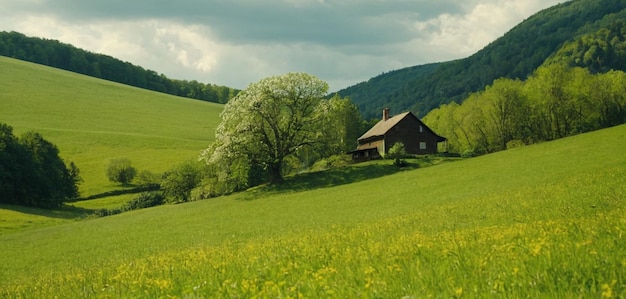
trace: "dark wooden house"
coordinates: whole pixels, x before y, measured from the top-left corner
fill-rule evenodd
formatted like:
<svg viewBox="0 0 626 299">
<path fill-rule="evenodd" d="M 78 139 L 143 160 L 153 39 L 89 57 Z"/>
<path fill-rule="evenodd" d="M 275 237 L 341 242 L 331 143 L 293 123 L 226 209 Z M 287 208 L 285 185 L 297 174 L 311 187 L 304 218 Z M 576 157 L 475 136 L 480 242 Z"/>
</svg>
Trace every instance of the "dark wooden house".
<svg viewBox="0 0 626 299">
<path fill-rule="evenodd" d="M 389 109 L 384 109 L 382 120 L 364 134 L 358 140 L 358 146 L 356 150 L 350 152 L 354 160 L 365 160 L 376 159 L 386 154 L 395 143 L 400 142 L 404 144 L 407 154 L 421 155 L 438 153 L 438 143 L 445 142 L 446 138 L 439 136 L 429 128 L 411 112 L 407 112 L 391 117 L 389 115 Z"/>
</svg>

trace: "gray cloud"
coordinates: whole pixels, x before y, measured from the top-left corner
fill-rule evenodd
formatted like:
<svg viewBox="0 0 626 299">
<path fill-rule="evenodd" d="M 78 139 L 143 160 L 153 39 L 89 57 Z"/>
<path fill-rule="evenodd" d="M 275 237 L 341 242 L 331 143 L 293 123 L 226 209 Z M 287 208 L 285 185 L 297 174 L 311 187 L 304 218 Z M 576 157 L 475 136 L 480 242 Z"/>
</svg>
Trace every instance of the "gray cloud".
<svg viewBox="0 0 626 299">
<path fill-rule="evenodd" d="M 387 71 L 417 64 L 460 58 L 470 55 L 498 37 L 532 13 L 561 1 L 557 0 L 401 0 L 395 1 L 373 0 L 268 0 L 259 1 L 239 0 L 218 0 L 212 1 L 190 0 L 177 1 L 151 0 L 135 1 L 123 0 L 3 0 L 0 10 L 0 30 L 14 30 L 30 35 L 60 40 L 91 51 L 107 54 L 164 73 L 172 78 L 191 79 L 242 88 L 264 77 L 291 71 L 309 72 L 329 82 L 332 90 L 337 90 Z"/>
</svg>

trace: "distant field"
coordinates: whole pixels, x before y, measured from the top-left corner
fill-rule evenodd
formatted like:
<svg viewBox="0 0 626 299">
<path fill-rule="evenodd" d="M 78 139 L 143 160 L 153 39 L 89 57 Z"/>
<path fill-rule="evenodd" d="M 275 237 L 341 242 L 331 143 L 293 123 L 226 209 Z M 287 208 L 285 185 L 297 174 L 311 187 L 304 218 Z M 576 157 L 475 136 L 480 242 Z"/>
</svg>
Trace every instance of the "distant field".
<svg viewBox="0 0 626 299">
<path fill-rule="evenodd" d="M 111 158 L 125 157 L 130 159 L 138 170 L 146 170 L 159 173 L 171 168 L 180 162 L 196 158 L 201 150 L 207 147 L 214 137 L 214 131 L 220 120 L 219 115 L 222 105 L 177 97 L 149 91 L 26 62 L 0 57 L 0 121 L 11 125 L 17 135 L 29 130 L 35 130 L 59 147 L 62 157 L 66 162 L 74 161 L 80 169 L 84 181 L 80 189 L 84 197 L 117 188 L 117 186 L 108 182 L 105 176 L 106 165 Z"/>
<path fill-rule="evenodd" d="M 466 160 L 400 172 L 359 181 L 350 176 L 388 171 L 384 164 L 365 164 L 312 177 L 318 185 L 307 185 L 307 176 L 292 178 L 290 188 L 261 187 L 230 196 L 178 205 L 168 205 L 96 219 L 80 220 L 59 225 L 0 235 L 0 297 L 227 297 L 241 298 L 260 297 L 411 298 L 434 297 L 614 298 L 626 296 L 626 170 L 626 130 L 624 126 Z M 334 176 L 342 172 L 349 177 Z"/>
</svg>

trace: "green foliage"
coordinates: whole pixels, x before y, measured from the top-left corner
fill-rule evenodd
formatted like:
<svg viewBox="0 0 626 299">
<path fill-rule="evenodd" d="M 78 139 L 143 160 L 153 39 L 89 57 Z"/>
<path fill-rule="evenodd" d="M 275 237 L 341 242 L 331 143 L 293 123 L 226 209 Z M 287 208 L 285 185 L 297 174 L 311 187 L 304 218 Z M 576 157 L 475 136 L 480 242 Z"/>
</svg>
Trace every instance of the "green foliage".
<svg viewBox="0 0 626 299">
<path fill-rule="evenodd" d="M 626 71 L 626 20 L 626 9 L 615 14 L 607 15 L 599 24 L 589 25 L 590 32 L 578 37 L 572 41 L 568 42 L 554 55 L 546 62 L 550 63 L 559 62 L 564 62 L 573 67 L 581 67 L 589 69 L 593 73 L 603 73 L 613 70 L 617 70 Z M 599 27 L 596 31 L 591 31 Z"/>
<path fill-rule="evenodd" d="M 136 184 L 141 185 L 146 185 L 144 186 L 151 185 L 155 185 L 160 183 L 161 179 L 159 175 L 155 174 L 148 170 L 143 170 L 139 171 L 135 179 Z"/>
<path fill-rule="evenodd" d="M 161 297 L 367 297 L 400 298 L 405 296 L 566 298 L 573 297 L 617 297 L 624 293 L 626 247 L 622 246 L 626 224 L 626 187 L 623 183 L 626 167 L 624 155 L 626 125 L 609 129 L 442 165 L 405 171 L 379 161 L 345 167 L 336 172 L 315 174 L 315 179 L 321 181 L 329 177 L 327 185 L 317 184 L 298 192 L 277 185 L 258 188 L 226 197 L 177 205 L 169 205 L 103 219 L 67 222 L 63 225 L 44 229 L 11 232 L 0 236 L 0 247 L 3 278 L 0 282 L 0 297 L 133 297 L 140 296 Z M 304 187 L 313 177 L 291 177 Z M 387 176 L 379 176 L 380 171 L 390 171 Z M 572 163 L 572 157 L 585 157 Z M 347 184 L 333 184 L 334 179 Z"/>
<path fill-rule="evenodd" d="M 132 181 L 136 175 L 137 171 L 132 165 L 130 160 L 126 158 L 118 158 L 114 159 L 111 159 L 107 168 L 106 173 L 107 178 L 112 182 L 120 183 L 126 185 Z"/>
<path fill-rule="evenodd" d="M 10 126 L 0 123 L 0 202 L 21 205 L 48 208 L 59 208 L 63 203 L 74 199 L 79 196 L 77 184 L 81 181 L 78 168 L 73 162 L 68 168 L 59 156 L 59 151 L 56 146 L 43 138 L 39 133 L 27 132 L 19 139 L 14 136 Z"/>
<path fill-rule="evenodd" d="M 318 171 L 336 168 L 342 167 L 350 165 L 354 163 L 350 155 L 344 154 L 335 155 L 325 158 L 321 159 L 315 162 L 311 168 L 311 171 Z"/>
<path fill-rule="evenodd" d="M 202 165 L 198 162 L 188 162 L 180 165 L 165 174 L 161 183 L 161 187 L 166 195 L 172 197 L 174 202 L 180 203 L 181 202 L 186 202 L 190 200 L 191 191 L 200 184 L 202 178 L 201 175 L 201 169 Z"/>
<path fill-rule="evenodd" d="M 405 166 L 407 162 L 402 159 L 407 156 L 404 144 L 401 142 L 396 142 L 389 150 L 385 158 L 393 159 L 394 161 L 394 165 L 400 167 Z"/>
<path fill-rule="evenodd" d="M 506 149 L 513 145 L 526 144 L 555 139 L 616 125 L 626 123 L 626 74 L 620 71 L 612 71 L 595 75 L 582 68 L 572 68 L 557 63 L 541 67 L 525 81 L 504 79 L 498 79 L 484 91 L 472 94 L 460 105 L 453 103 L 431 111 L 423 120 L 434 130 L 447 137 L 450 151 L 463 153 L 464 156 L 487 153 Z"/>
<path fill-rule="evenodd" d="M 174 95 L 218 103 L 225 103 L 237 94 L 238 90 L 222 86 L 201 83 L 194 80 L 190 81 L 169 79 L 164 75 L 151 70 L 146 70 L 141 67 L 105 55 L 92 53 L 58 41 L 26 36 L 20 33 L 0 31 L 0 55 L 54 67 L 133 86 Z"/>
<path fill-rule="evenodd" d="M 249 185 L 247 168 L 264 169 L 271 184 L 283 182 L 283 170 L 285 160 L 308 148 L 328 148 L 328 144 L 337 139 L 339 133 L 324 126 L 330 123 L 333 109 L 323 98 L 328 88 L 328 84 L 313 76 L 302 73 L 289 73 L 284 75 L 266 78 L 251 85 L 226 104 L 221 115 L 222 121 L 216 131 L 216 142 L 203 152 L 201 156 L 208 163 L 217 165 L 227 178 L 240 178 L 237 186 Z"/>
<path fill-rule="evenodd" d="M 154 191 L 144 192 L 139 195 L 135 198 L 124 205 L 123 208 L 125 211 L 146 208 L 161 205 L 165 203 L 165 197 L 162 192 Z"/>
<path fill-rule="evenodd" d="M 354 86 L 338 91 L 339 95 L 350 98 L 359 108 L 364 118 L 376 118 L 383 107 L 393 107 L 395 112 L 410 110 L 422 117 L 442 104 L 461 103 L 471 93 L 481 90 L 498 78 L 525 79 L 551 56 L 571 55 L 572 65 L 590 67 L 591 71 L 624 70 L 623 20 L 626 13 L 626 3 L 621 0 L 578 0 L 566 2 L 544 10 L 530 17 L 481 50 L 467 58 L 435 64 L 411 67 L 386 73 Z M 571 44 L 563 52 L 557 53 L 566 42 Z M 577 37 L 586 34 L 591 34 L 573 42 Z"/>
<path fill-rule="evenodd" d="M 506 149 L 509 149 L 521 147 L 526 145 L 523 141 L 519 140 L 512 140 L 506 143 Z"/>
<path fill-rule="evenodd" d="M 101 208 L 94 210 L 94 215 L 101 217 L 116 215 L 128 211 L 152 207 L 162 205 L 166 202 L 166 198 L 163 192 L 157 191 L 149 191 L 147 192 L 143 192 L 129 201 L 120 206 L 109 208 Z"/>
</svg>

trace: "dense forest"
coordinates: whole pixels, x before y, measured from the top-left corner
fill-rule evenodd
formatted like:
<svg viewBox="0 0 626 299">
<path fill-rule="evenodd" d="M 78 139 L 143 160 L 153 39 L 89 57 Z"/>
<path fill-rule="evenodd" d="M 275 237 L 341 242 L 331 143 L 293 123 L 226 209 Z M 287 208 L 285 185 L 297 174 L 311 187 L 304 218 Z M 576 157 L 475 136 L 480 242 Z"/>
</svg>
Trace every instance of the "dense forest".
<svg viewBox="0 0 626 299">
<path fill-rule="evenodd" d="M 13 32 L 2 32 L 0 34 L 0 55 L 45 65 L 133 86 L 184 97 L 219 103 L 225 103 L 236 94 L 238 90 L 223 86 L 202 83 L 194 80 L 190 81 L 170 79 L 163 75 L 106 55 L 92 53 L 58 41 L 25 36 L 24 34 Z"/>
<path fill-rule="evenodd" d="M 422 116 L 442 104 L 453 102 L 461 103 L 471 93 L 481 90 L 498 78 L 504 78 L 524 80 L 550 57 L 562 56 L 581 57 L 571 63 L 578 66 L 591 68 L 592 72 L 613 69 L 623 69 L 625 65 L 620 54 L 621 48 L 611 45 L 611 49 L 606 48 L 603 42 L 598 43 L 597 39 L 606 40 L 605 35 L 607 30 L 613 33 L 612 38 L 623 39 L 623 33 L 610 28 L 621 27 L 618 23 L 626 18 L 626 2 L 621 0 L 573 0 L 544 10 L 532 16 L 512 29 L 503 36 L 468 58 L 442 63 L 407 68 L 386 73 L 338 92 L 341 97 L 349 97 L 359 108 L 364 118 L 378 117 L 379 111 L 385 107 L 390 107 L 393 113 L 410 110 Z M 586 40 L 580 40 L 576 38 L 590 34 Z"/>
</svg>

